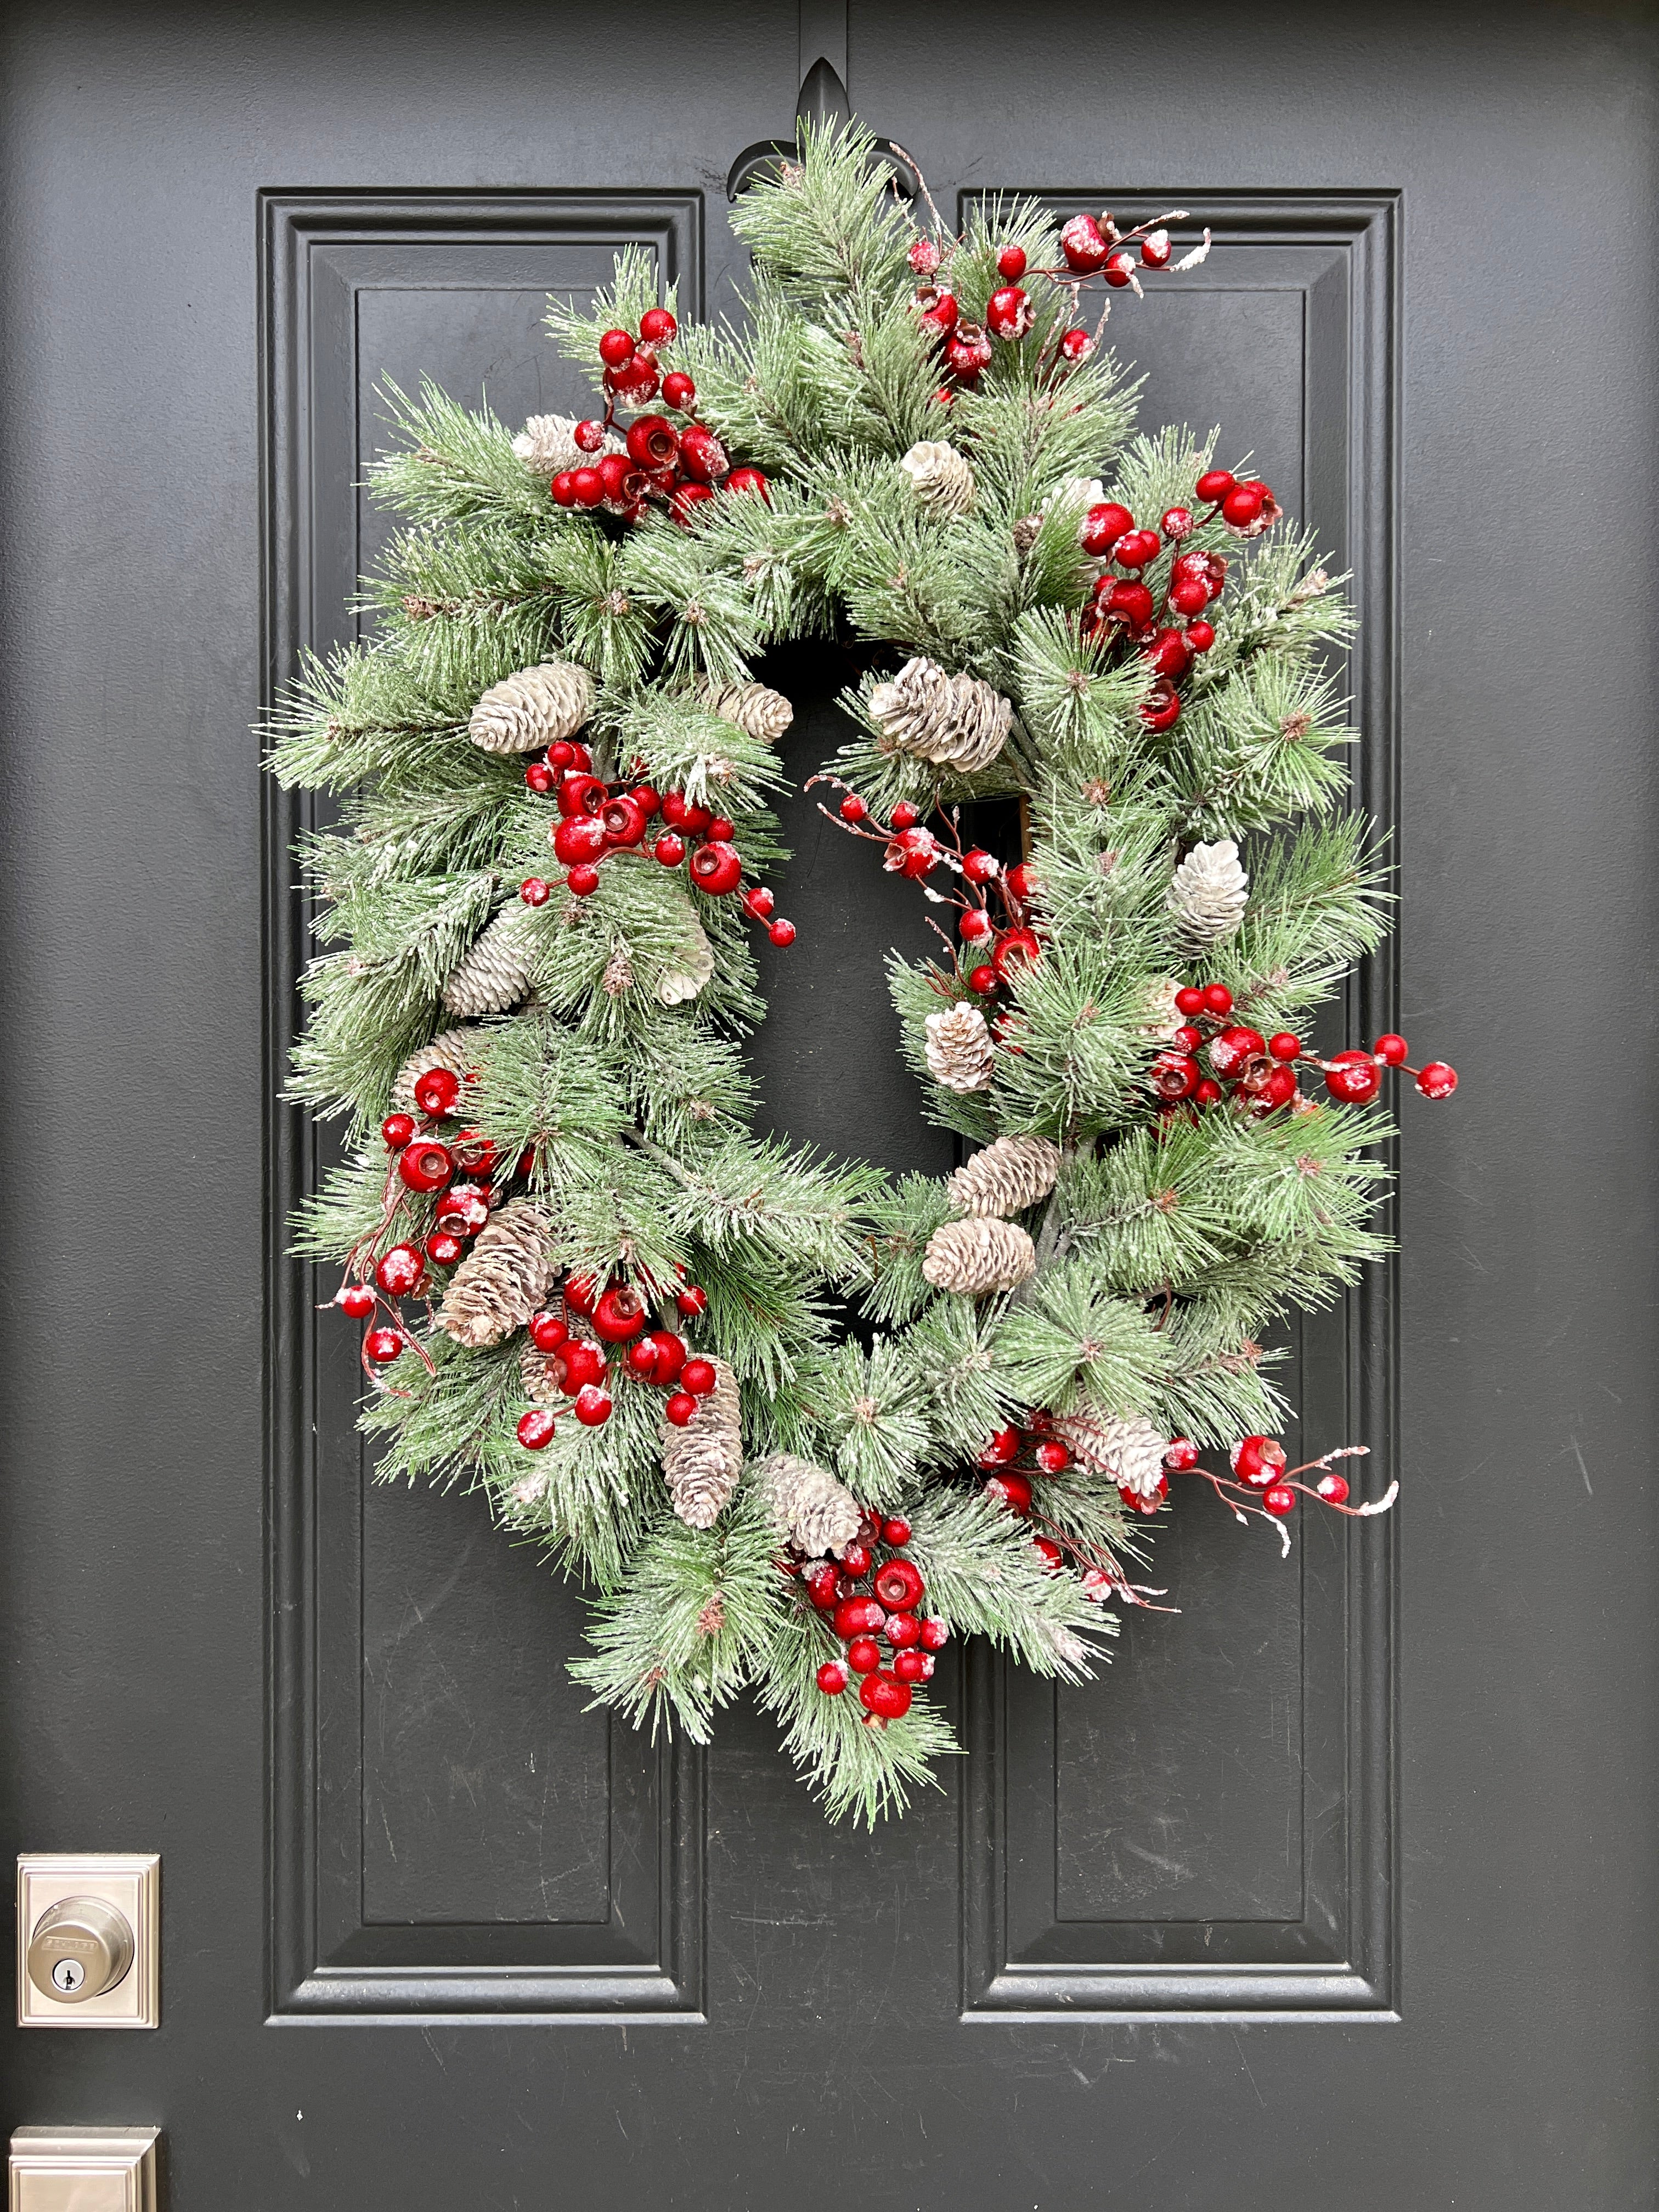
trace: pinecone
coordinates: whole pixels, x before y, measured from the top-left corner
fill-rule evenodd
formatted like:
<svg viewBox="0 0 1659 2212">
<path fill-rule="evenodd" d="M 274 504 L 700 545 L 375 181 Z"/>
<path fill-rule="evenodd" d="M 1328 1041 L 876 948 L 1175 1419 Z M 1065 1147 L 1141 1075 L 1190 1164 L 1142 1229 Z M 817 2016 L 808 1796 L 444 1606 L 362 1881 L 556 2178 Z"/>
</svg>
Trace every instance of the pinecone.
<svg viewBox="0 0 1659 2212">
<path fill-rule="evenodd" d="M 1161 978 L 1149 988 L 1145 1002 L 1146 1018 L 1140 1027 L 1139 1034 L 1166 1042 L 1173 1040 L 1176 1029 L 1183 1024 L 1184 1018 L 1176 1003 L 1176 994 L 1182 987 L 1176 978 Z"/>
<path fill-rule="evenodd" d="M 1182 947 L 1194 957 L 1200 957 L 1210 947 L 1234 935 L 1241 926 L 1248 902 L 1249 877 L 1239 862 L 1237 843 L 1230 839 L 1196 845 L 1173 872 L 1167 903 L 1178 920 Z"/>
<path fill-rule="evenodd" d="M 520 671 L 485 691 L 472 710 L 469 724 L 471 741 L 486 751 L 506 754 L 535 750 L 572 736 L 586 723 L 592 708 L 592 684 L 587 671 L 574 663 L 555 660 Z"/>
<path fill-rule="evenodd" d="M 544 1353 L 527 1335 L 520 1352 L 520 1376 L 524 1395 L 535 1405 L 550 1408 L 563 1401 L 567 1393 L 554 1366 L 554 1355 Z"/>
<path fill-rule="evenodd" d="M 969 1297 L 1012 1289 L 1030 1277 L 1036 1267 L 1035 1247 L 1028 1233 L 1018 1225 L 997 1218 L 974 1218 L 945 1224 L 931 1237 L 923 1257 L 922 1274 L 933 1286 Z"/>
<path fill-rule="evenodd" d="M 754 1472 L 767 1494 L 774 1523 L 797 1553 L 811 1559 L 831 1553 L 838 1557 L 858 1534 L 863 1510 L 850 1492 L 835 1477 L 815 1463 L 781 1453 L 767 1460 Z"/>
<path fill-rule="evenodd" d="M 716 1382 L 714 1389 L 698 1401 L 696 1411 L 684 1428 L 665 1423 L 662 1462 L 676 1515 L 690 1528 L 711 1528 L 734 1491 L 744 1461 L 738 1394 L 735 1377 L 725 1362 L 715 1360 Z"/>
<path fill-rule="evenodd" d="M 988 1089 L 995 1073 L 994 1046 L 981 1012 L 964 1000 L 950 1008 L 929 1014 L 926 1020 L 926 1059 L 929 1071 L 939 1082 L 954 1092 L 969 1093 Z"/>
<path fill-rule="evenodd" d="M 913 445 L 896 465 L 908 476 L 916 503 L 930 514 L 944 519 L 963 514 L 973 505 L 976 489 L 974 471 L 968 459 L 945 441 L 924 441 Z"/>
<path fill-rule="evenodd" d="M 555 414 L 530 416 L 513 441 L 514 453 L 538 472 L 551 475 L 589 465 L 590 459 L 574 443 L 575 418 Z"/>
<path fill-rule="evenodd" d="M 1041 514 L 1032 514 L 1020 517 L 1013 523 L 1012 535 L 1016 551 L 1023 555 L 1030 551 L 1036 544 L 1041 532 L 1042 520 Z"/>
<path fill-rule="evenodd" d="M 894 678 L 876 687 L 867 701 L 870 714 L 882 733 L 886 747 L 968 775 L 986 768 L 1001 750 L 1012 722 L 1012 703 L 984 682 L 966 674 L 949 676 L 938 664 L 921 655 L 909 659 Z"/>
<path fill-rule="evenodd" d="M 453 1027 L 439 1033 L 429 1043 L 410 1054 L 398 1071 L 392 1086 L 391 1106 L 393 1111 L 413 1114 L 417 1111 L 413 1088 L 419 1077 L 435 1066 L 447 1069 L 465 1083 L 469 1077 L 476 1075 L 477 1059 L 476 1033 L 469 1027 Z"/>
<path fill-rule="evenodd" d="M 625 939 L 618 939 L 614 945 L 602 976 L 602 987 L 606 995 L 615 998 L 624 994 L 634 988 L 635 974 L 629 948 Z"/>
<path fill-rule="evenodd" d="M 696 916 L 688 911 L 684 938 L 665 963 L 656 986 L 657 998 L 666 1007 L 682 1004 L 696 997 L 713 977 L 715 963 L 713 946 Z"/>
<path fill-rule="evenodd" d="M 696 696 L 705 708 L 742 730 L 759 742 L 775 743 L 792 726 L 794 713 L 790 701 L 783 695 L 756 682 L 724 685 L 707 680 L 697 687 Z"/>
<path fill-rule="evenodd" d="M 495 915 L 447 981 L 442 991 L 443 1004 L 453 1012 L 471 1018 L 513 1007 L 525 994 L 536 950 L 537 931 L 533 911 L 515 900 Z"/>
<path fill-rule="evenodd" d="M 973 1217 L 1009 1217 L 1044 1198 L 1055 1186 L 1060 1161 L 1060 1148 L 1046 1138 L 1029 1133 L 1001 1136 L 953 1172 L 945 1188 L 957 1212 Z"/>
<path fill-rule="evenodd" d="M 441 1323 L 455 1341 L 471 1349 L 493 1346 L 526 1323 L 543 1304 L 556 1276 L 549 1249 L 554 1229 L 553 1217 L 533 1201 L 522 1198 L 511 1200 L 489 1219 L 452 1277 L 440 1310 Z"/>
<path fill-rule="evenodd" d="M 1054 1419 L 1054 1431 L 1070 1449 L 1075 1459 L 1087 1469 L 1107 1475 L 1114 1483 L 1145 1498 L 1155 1495 L 1164 1472 L 1164 1457 L 1170 1442 L 1144 1417 L 1115 1417 L 1088 1406 Z"/>
</svg>

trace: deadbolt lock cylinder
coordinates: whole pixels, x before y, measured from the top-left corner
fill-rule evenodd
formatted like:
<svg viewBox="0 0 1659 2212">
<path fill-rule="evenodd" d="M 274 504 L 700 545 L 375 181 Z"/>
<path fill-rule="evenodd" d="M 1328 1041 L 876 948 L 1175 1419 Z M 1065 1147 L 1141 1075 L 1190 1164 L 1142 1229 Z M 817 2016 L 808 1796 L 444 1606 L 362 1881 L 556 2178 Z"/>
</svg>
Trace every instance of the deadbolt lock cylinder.
<svg viewBox="0 0 1659 2212">
<path fill-rule="evenodd" d="M 78 2004 L 102 1996 L 119 1985 L 131 1966 L 135 1949 L 132 1929 L 121 1911 L 93 1895 L 66 1898 L 43 1912 L 33 1932 L 27 1954 L 29 1978 L 42 1996 L 59 2004 Z"/>
</svg>

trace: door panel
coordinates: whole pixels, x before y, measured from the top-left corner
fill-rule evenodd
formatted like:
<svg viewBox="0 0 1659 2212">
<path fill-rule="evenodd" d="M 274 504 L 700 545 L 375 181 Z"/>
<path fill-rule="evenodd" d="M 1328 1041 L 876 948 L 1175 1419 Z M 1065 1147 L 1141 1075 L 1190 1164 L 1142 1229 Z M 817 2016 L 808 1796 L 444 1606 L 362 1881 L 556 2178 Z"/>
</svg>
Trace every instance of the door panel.
<svg viewBox="0 0 1659 2212">
<path fill-rule="evenodd" d="M 941 1678 L 972 1758 L 875 1838 L 826 1827 L 746 1706 L 702 1758 L 590 1716 L 564 1674 L 577 1601 L 468 1498 L 377 1489 L 350 1427 L 357 1370 L 284 1250 L 282 1216 L 326 1143 L 272 1108 L 305 935 L 286 856 L 294 830 L 242 732 L 298 648 L 348 634 L 351 585 L 388 526 L 356 487 L 381 437 L 376 385 L 429 376 L 512 421 L 576 397 L 538 332 L 544 292 L 591 286 L 632 238 L 714 313 L 738 264 L 720 185 L 735 151 L 787 125 L 811 9 L 637 5 L 617 21 L 561 8 L 121 11 L 14 9 L 5 70 L 3 824 L 11 1252 L 0 1551 L 0 1782 L 9 1847 L 163 1851 L 163 2027 L 153 2035 L 9 2034 L 9 2122 L 161 2122 L 175 2211 L 542 2204 L 1054 2208 L 1131 2200 L 1239 2212 L 1650 2204 L 1653 1821 L 1652 1164 L 1620 1139 L 1650 1103 L 1651 645 L 1632 584 L 1652 511 L 1654 272 L 1639 248 L 1653 155 L 1654 29 L 1644 19 L 1542 5 L 1505 20 L 1458 5 L 1196 12 L 1141 38 L 1086 9 L 853 5 L 845 47 L 855 104 L 920 159 L 939 201 L 1031 189 L 1063 205 L 1188 206 L 1218 236 L 1205 269 L 1112 317 L 1115 345 L 1150 374 L 1146 420 L 1221 423 L 1355 573 L 1359 794 L 1395 836 L 1404 927 L 1348 1011 L 1354 1027 L 1422 1029 L 1464 1073 L 1452 1109 L 1404 1116 L 1403 1260 L 1291 1346 L 1309 1443 L 1364 1437 L 1406 1490 L 1389 1523 L 1300 1528 L 1292 1559 L 1186 1498 L 1153 1563 L 1180 1614 L 1132 1616 L 1101 1683 L 1058 1694 L 975 1653 Z M 897 1167 L 950 1164 L 893 1053 L 880 959 L 917 917 L 797 798 L 787 897 L 802 942 L 773 961 L 757 1070 L 776 1127 Z M 789 766 L 805 775 L 835 744 L 835 668 L 797 655 Z"/>
</svg>

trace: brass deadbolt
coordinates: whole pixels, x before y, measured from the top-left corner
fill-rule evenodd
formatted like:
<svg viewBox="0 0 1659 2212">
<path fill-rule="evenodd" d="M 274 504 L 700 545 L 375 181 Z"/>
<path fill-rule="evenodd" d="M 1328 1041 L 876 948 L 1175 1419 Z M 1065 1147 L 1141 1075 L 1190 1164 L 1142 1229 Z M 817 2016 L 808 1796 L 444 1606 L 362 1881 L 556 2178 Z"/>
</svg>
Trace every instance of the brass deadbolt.
<svg viewBox="0 0 1659 2212">
<path fill-rule="evenodd" d="M 27 1953 L 28 1977 L 42 1996 L 61 2004 L 78 2004 L 104 1995 L 119 1984 L 131 1968 L 134 1954 L 133 1931 L 124 1914 L 103 1900 L 94 1896 L 76 1896 L 61 1900 L 46 1911 L 33 1929 Z"/>
</svg>

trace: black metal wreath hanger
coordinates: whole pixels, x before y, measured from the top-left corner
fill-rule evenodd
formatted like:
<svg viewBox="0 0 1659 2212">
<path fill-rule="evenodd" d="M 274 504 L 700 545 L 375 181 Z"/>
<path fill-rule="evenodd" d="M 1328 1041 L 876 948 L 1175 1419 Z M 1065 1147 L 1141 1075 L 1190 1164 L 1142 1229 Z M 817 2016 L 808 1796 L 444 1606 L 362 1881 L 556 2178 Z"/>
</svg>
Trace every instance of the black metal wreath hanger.
<svg viewBox="0 0 1659 2212">
<path fill-rule="evenodd" d="M 801 0 L 799 56 L 801 74 L 794 137 L 757 142 L 737 155 L 727 179 L 728 200 L 735 200 L 741 191 L 758 176 L 775 177 L 781 162 L 797 156 L 800 129 L 806 122 L 850 121 L 853 112 L 846 85 L 847 9 L 844 0 Z M 877 139 L 872 161 L 888 174 L 894 191 L 907 200 L 916 197 L 920 182 L 913 164 L 890 140 Z"/>
</svg>

